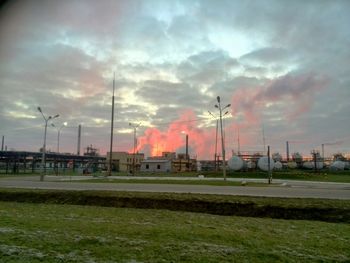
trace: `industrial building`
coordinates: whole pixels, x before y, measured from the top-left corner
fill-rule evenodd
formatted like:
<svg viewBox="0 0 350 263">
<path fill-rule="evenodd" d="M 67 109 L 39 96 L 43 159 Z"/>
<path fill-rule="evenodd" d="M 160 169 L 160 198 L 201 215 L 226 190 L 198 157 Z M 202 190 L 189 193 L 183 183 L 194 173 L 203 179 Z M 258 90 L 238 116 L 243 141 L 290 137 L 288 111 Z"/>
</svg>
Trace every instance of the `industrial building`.
<svg viewBox="0 0 350 263">
<path fill-rule="evenodd" d="M 47 173 L 64 173 L 69 171 L 85 173 L 88 172 L 93 172 L 105 169 L 105 157 L 97 156 L 64 154 L 47 152 L 46 155 L 44 168 Z M 42 152 L 12 151 L 0 151 L 0 173 L 10 174 L 8 173 L 31 173 L 40 172 L 42 169 Z"/>
<path fill-rule="evenodd" d="M 182 172 L 197 171 L 197 160 L 194 158 L 191 159 L 188 155 L 181 153 L 177 154 L 177 156 L 175 152 L 163 152 L 161 156 L 156 156 L 150 157 L 145 160 L 141 162 L 141 171 L 144 172 Z"/>
<path fill-rule="evenodd" d="M 141 163 L 144 159 L 144 154 L 142 153 L 136 153 L 134 154 L 126 152 L 112 152 L 112 171 L 117 172 L 128 172 L 132 173 L 134 167 L 135 171 L 140 171 Z M 107 152 L 107 163 L 109 163 L 110 157 L 110 152 Z"/>
</svg>

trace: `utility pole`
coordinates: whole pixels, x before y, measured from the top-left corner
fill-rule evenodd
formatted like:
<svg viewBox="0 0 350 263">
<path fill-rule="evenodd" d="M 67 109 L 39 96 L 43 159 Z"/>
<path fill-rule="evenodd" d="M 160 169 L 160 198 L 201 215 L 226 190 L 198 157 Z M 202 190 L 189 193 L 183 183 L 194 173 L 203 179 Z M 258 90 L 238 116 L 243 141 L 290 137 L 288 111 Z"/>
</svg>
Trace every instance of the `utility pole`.
<svg viewBox="0 0 350 263">
<path fill-rule="evenodd" d="M 263 150 L 265 153 L 266 149 L 266 141 L 265 136 L 264 125 L 262 125 L 262 129 L 263 143 Z"/>
<path fill-rule="evenodd" d="M 136 129 L 142 124 L 140 123 L 136 125 L 135 125 L 131 123 L 129 123 L 129 127 L 130 125 L 134 130 L 134 139 L 133 154 L 133 162 L 132 173 L 134 177 L 135 175 L 135 162 L 136 146 Z"/>
<path fill-rule="evenodd" d="M 112 174 L 112 156 L 113 142 L 113 138 L 114 120 L 114 105 L 115 95 L 114 97 L 115 91 L 115 74 L 114 72 L 113 85 L 112 102 L 111 122 L 111 127 L 110 144 L 110 154 L 109 159 L 108 172 L 108 176 L 111 176 Z"/>
<path fill-rule="evenodd" d="M 4 136 L 2 136 L 2 140 L 1 151 L 5 150 L 4 149 Z"/>
<path fill-rule="evenodd" d="M 289 143 L 290 142 L 286 141 L 286 154 L 287 162 L 289 162 Z"/>
<path fill-rule="evenodd" d="M 231 106 L 231 104 L 229 104 L 222 108 L 221 105 L 220 96 L 217 96 L 217 102 L 219 103 L 214 106 L 219 109 L 220 117 L 221 137 L 222 151 L 223 169 L 223 175 L 225 182 L 226 180 L 226 165 L 225 150 L 224 139 L 224 135 L 222 121 L 222 117 L 228 113 L 228 111 L 223 114 L 222 113 L 223 110 Z"/>
<path fill-rule="evenodd" d="M 213 114 L 209 111 L 208 112 L 209 114 L 216 119 L 216 125 L 215 142 L 215 148 L 214 159 L 215 171 L 218 171 L 218 166 L 217 157 L 218 157 L 217 153 L 217 149 L 218 133 L 218 125 L 219 119 Z"/>
<path fill-rule="evenodd" d="M 238 150 L 238 157 L 240 154 L 240 130 L 238 126 L 238 134 L 237 138 Z"/>
<path fill-rule="evenodd" d="M 42 164 L 41 162 L 42 169 L 40 177 L 40 181 L 44 181 L 44 174 L 46 170 L 46 141 L 47 127 L 48 121 L 56 118 L 60 116 L 58 114 L 52 117 L 53 116 L 46 117 L 43 113 L 41 108 L 39 107 L 38 106 L 38 110 L 42 115 L 45 122 L 44 140 L 43 144 L 42 153 Z"/>
<path fill-rule="evenodd" d="M 190 159 L 188 153 L 189 155 L 188 150 L 188 134 L 186 134 L 186 161 L 187 159 L 186 167 L 186 171 L 190 170 L 189 169 L 189 163 Z"/>
<path fill-rule="evenodd" d="M 271 184 L 272 182 L 272 173 L 271 169 L 270 154 L 270 146 L 268 146 L 268 150 L 267 154 L 268 160 L 268 183 Z"/>
<path fill-rule="evenodd" d="M 322 158 L 323 166 L 325 164 L 324 151 L 324 144 L 321 145 L 322 151 Z"/>
<path fill-rule="evenodd" d="M 81 126 L 79 123 L 78 130 L 78 138 L 77 151 L 77 155 L 80 155 L 80 151 L 81 137 Z"/>
<path fill-rule="evenodd" d="M 63 127 L 64 128 L 66 125 L 67 127 L 67 122 L 64 122 L 62 126 L 59 128 L 52 123 L 51 126 L 56 128 L 58 133 L 57 138 L 57 153 L 61 152 L 59 151 L 60 139 L 60 133 Z"/>
</svg>

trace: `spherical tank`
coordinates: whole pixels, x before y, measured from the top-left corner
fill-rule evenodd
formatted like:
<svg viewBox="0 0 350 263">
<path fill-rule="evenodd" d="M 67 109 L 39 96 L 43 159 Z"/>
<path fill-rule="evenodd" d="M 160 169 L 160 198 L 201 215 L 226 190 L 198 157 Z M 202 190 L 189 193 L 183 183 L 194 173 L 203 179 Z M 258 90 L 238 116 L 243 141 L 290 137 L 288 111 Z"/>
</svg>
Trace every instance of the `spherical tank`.
<svg viewBox="0 0 350 263">
<path fill-rule="evenodd" d="M 276 161 L 278 162 L 275 162 L 274 167 L 274 169 L 279 170 L 281 170 L 283 166 L 281 162 L 280 161 Z"/>
<path fill-rule="evenodd" d="M 313 169 L 314 167 L 314 163 L 309 161 L 307 161 L 303 163 L 303 167 L 307 169 Z"/>
<path fill-rule="evenodd" d="M 339 170 L 344 170 L 345 166 L 345 162 L 341 161 L 337 161 L 333 162 L 330 166 L 330 169 Z"/>
<path fill-rule="evenodd" d="M 294 169 L 298 167 L 296 166 L 298 166 L 296 162 L 292 161 L 290 162 L 288 162 L 288 166 L 290 169 Z"/>
<path fill-rule="evenodd" d="M 262 157 L 258 160 L 258 164 L 257 164 L 259 168 L 260 169 L 264 171 L 268 171 L 268 162 L 269 158 L 265 156 L 263 157 Z M 270 169 L 272 170 L 274 167 L 275 162 L 274 162 L 272 158 L 270 158 Z"/>
<path fill-rule="evenodd" d="M 244 162 L 239 156 L 234 156 L 228 160 L 228 164 L 229 168 L 235 171 L 241 170 L 243 168 Z"/>
</svg>

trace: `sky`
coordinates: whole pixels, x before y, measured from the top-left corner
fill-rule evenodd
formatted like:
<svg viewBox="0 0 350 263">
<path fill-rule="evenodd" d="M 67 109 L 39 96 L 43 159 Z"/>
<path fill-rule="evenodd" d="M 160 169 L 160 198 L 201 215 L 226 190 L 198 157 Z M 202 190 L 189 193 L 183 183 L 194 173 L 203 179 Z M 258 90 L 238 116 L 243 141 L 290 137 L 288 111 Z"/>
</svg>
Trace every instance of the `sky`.
<svg viewBox="0 0 350 263">
<path fill-rule="evenodd" d="M 228 111 L 223 120 L 223 133 L 227 157 L 238 151 L 250 153 L 266 150 L 268 144 L 272 151 L 286 155 L 286 141 L 290 141 L 290 153 L 299 152 L 308 157 L 313 149 L 321 151 L 321 144 L 325 145 L 325 156 L 337 152 L 350 153 L 350 1 L 346 0 L 275 0 L 248 1 L 222 0 L 183 1 L 147 0 L 90 0 L 82 1 L 15 0 L 2 3 L 0 13 L 0 133 L 8 150 L 38 151 L 43 144 L 45 121 L 36 107 L 40 106 L 45 116 L 61 115 L 48 123 L 47 134 L 47 150 L 57 151 L 58 128 L 67 123 L 60 131 L 60 152 L 77 153 L 78 125 L 82 125 L 81 152 L 90 144 L 103 155 L 109 152 L 113 82 L 115 77 L 115 110 L 113 151 L 133 151 L 134 131 L 130 124 L 137 125 L 137 150 L 148 156 L 160 155 L 162 151 L 185 152 L 185 136 L 189 136 L 189 154 L 200 159 L 212 159 L 215 151 L 216 125 L 219 111 L 215 106 L 220 95 L 222 107 L 231 104 L 223 113 Z M 219 128 L 218 152 L 221 145 Z"/>
</svg>

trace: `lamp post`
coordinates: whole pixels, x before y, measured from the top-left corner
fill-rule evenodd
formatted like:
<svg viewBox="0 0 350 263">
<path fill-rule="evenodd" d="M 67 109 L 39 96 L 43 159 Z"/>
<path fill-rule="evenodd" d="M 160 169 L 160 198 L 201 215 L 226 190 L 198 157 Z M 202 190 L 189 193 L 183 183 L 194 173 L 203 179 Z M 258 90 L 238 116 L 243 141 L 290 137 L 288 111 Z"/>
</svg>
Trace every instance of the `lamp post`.
<svg viewBox="0 0 350 263">
<path fill-rule="evenodd" d="M 57 153 L 59 153 L 59 149 L 60 137 L 60 133 L 63 127 L 64 128 L 66 125 L 67 127 L 67 122 L 64 122 L 62 126 L 59 128 L 52 123 L 51 126 L 56 128 L 58 132 L 57 139 Z"/>
<path fill-rule="evenodd" d="M 217 117 L 218 116 L 216 116 L 209 111 L 208 112 L 209 114 L 216 119 L 216 126 L 215 141 L 215 150 L 214 157 L 215 171 L 219 170 L 217 168 L 217 147 L 218 131 L 218 121 L 219 121 Z"/>
<path fill-rule="evenodd" d="M 231 104 L 229 104 L 224 107 L 221 106 L 220 96 L 217 96 L 217 102 L 219 103 L 214 106 L 219 109 L 220 119 L 221 135 L 222 152 L 223 166 L 223 176 L 225 181 L 226 179 L 226 165 L 225 152 L 224 137 L 223 133 L 222 116 L 223 116 L 222 111 L 231 106 Z M 228 112 L 228 111 L 224 113 L 225 116 Z"/>
<path fill-rule="evenodd" d="M 45 122 L 45 126 L 44 139 L 42 151 L 42 165 L 41 163 L 42 169 L 41 173 L 42 172 L 40 176 L 40 181 L 43 181 L 44 179 L 44 175 L 46 168 L 46 141 L 47 127 L 48 121 L 56 118 L 60 116 L 58 114 L 52 117 L 53 116 L 50 116 L 46 117 L 43 113 L 40 107 L 37 107 L 38 110 L 42 115 Z"/>
<path fill-rule="evenodd" d="M 133 154 L 133 158 L 132 171 L 133 177 L 135 174 L 135 160 L 136 144 L 136 130 L 141 124 L 142 123 L 135 124 L 137 125 L 130 123 L 129 122 L 129 126 L 131 126 L 134 130 L 134 139 Z"/>
</svg>

